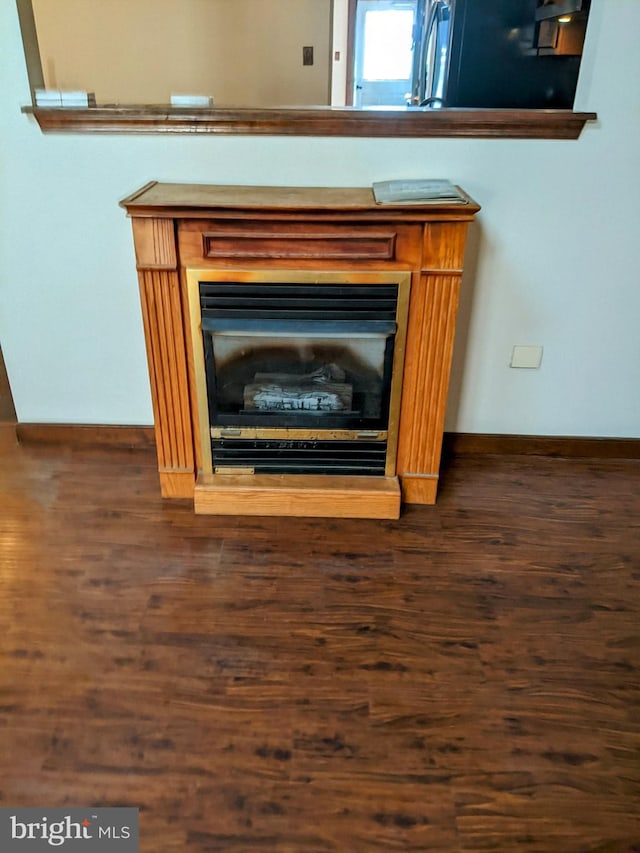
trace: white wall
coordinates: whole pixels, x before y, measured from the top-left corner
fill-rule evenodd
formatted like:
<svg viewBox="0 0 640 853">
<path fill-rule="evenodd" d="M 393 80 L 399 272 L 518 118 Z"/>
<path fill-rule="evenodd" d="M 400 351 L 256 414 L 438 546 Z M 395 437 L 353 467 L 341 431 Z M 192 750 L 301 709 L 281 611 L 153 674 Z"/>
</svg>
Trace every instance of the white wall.
<svg viewBox="0 0 640 853">
<path fill-rule="evenodd" d="M 344 106 L 346 102 L 348 41 L 349 0 L 334 0 L 333 5 L 332 38 L 332 47 L 331 104 L 335 106 Z"/>
<path fill-rule="evenodd" d="M 579 141 L 388 140 L 222 137 L 45 136 L 19 109 L 29 94 L 14 3 L 0 3 L 2 154 L 2 219 L 0 231 L 0 335 L 19 418 L 26 422 L 152 423 L 130 227 L 116 201 L 149 180 L 262 184 L 367 185 L 374 179 L 409 176 L 449 176 L 464 186 L 483 206 L 471 246 L 447 428 L 460 431 L 617 436 L 640 436 L 640 252 L 640 157 L 639 51 L 640 7 L 638 0 L 596 0 L 593 5 L 577 107 L 599 111 L 599 125 L 587 128 Z M 516 343 L 545 345 L 544 361 L 540 371 L 521 371 L 508 368 L 511 346 Z"/>
</svg>

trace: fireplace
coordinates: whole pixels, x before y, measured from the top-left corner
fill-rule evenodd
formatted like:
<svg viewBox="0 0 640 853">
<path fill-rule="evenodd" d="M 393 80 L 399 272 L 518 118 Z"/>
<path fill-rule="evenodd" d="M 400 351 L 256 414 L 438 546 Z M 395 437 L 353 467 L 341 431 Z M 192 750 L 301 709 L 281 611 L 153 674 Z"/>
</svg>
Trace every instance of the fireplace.
<svg viewBox="0 0 640 853">
<path fill-rule="evenodd" d="M 217 271 L 190 268 L 187 278 L 204 474 L 331 474 L 385 477 L 394 475 L 410 280 L 409 272 L 369 273 L 306 271 Z"/>
<path fill-rule="evenodd" d="M 151 183 L 122 201 L 132 220 L 153 406 L 160 487 L 163 498 L 190 498 L 199 514 L 398 518 L 402 502 L 428 504 L 436 500 L 446 401 L 467 229 L 480 207 L 463 194 L 463 204 L 377 205 L 369 188 L 244 187 Z"/>
</svg>

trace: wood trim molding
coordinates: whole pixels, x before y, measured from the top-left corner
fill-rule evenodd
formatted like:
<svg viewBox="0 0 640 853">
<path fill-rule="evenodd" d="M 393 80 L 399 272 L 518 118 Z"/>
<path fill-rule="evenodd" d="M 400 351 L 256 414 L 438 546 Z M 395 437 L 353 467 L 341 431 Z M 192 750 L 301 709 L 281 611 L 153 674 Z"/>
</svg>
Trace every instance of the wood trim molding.
<svg viewBox="0 0 640 853">
<path fill-rule="evenodd" d="M 560 139 L 578 139 L 586 122 L 597 121 L 597 113 L 565 110 L 499 110 L 491 109 L 395 110 L 383 111 L 336 108 L 248 109 L 178 109 L 165 106 L 136 106 L 132 105 L 79 108 L 41 108 L 24 105 L 22 112 L 34 116 L 43 132 L 120 133 L 199 133 L 228 134 L 371 137 Z"/>
<path fill-rule="evenodd" d="M 445 415 L 450 367 L 452 356 L 460 286 L 460 275 L 423 275 L 413 283 L 409 316 L 400 421 L 400 437 L 397 461 L 397 471 L 400 476 L 405 497 L 408 502 L 423 502 L 419 498 L 427 493 L 434 498 L 429 502 L 435 502 L 435 489 L 432 483 L 424 484 L 420 479 L 426 475 L 437 478 L 440 462 L 442 433 Z M 466 229 L 462 223 L 458 228 Z"/>
<path fill-rule="evenodd" d="M 140 293 L 151 389 L 161 487 L 163 497 L 190 497 L 193 493 L 195 478 L 195 466 L 186 355 L 179 276 L 176 272 L 160 270 L 144 270 L 139 272 Z"/>
<path fill-rule="evenodd" d="M 171 220 L 156 218 L 132 218 L 132 224 L 137 265 L 138 269 L 165 269 L 174 270 L 177 266 L 174 226 Z"/>
<path fill-rule="evenodd" d="M 535 455 L 553 457 L 608 459 L 640 459 L 640 438 L 579 437 L 459 433 L 446 432 L 444 436 L 443 458 L 467 455 Z M 69 446 L 140 450 L 150 452 L 155 450 L 154 426 L 27 423 L 18 423 L 15 427 L 18 440 L 21 444 L 30 445 Z M 409 479 L 417 479 L 408 474 Z"/>
<path fill-rule="evenodd" d="M 269 230 L 243 223 L 243 228 L 236 223 L 232 223 L 230 227 L 220 226 L 215 230 L 202 231 L 203 258 L 252 259 L 256 258 L 298 260 L 320 259 L 339 260 L 369 260 L 386 261 L 395 259 L 396 230 L 375 232 L 370 229 L 348 229 L 306 225 L 302 231 L 296 231 L 290 223 L 280 227 L 274 226 Z"/>
<path fill-rule="evenodd" d="M 477 454 L 482 455 L 492 454 L 497 455 L 535 455 L 551 457 L 563 457 L 605 459 L 640 459 L 640 438 L 582 437 L 460 433 L 444 433 L 443 448 L 443 457 L 448 457 Z"/>
<path fill-rule="evenodd" d="M 19 443 L 27 445 L 50 445 L 92 448 L 131 449 L 153 452 L 155 448 L 154 426 L 124 426 L 40 423 L 17 423 L 16 432 Z"/>
</svg>

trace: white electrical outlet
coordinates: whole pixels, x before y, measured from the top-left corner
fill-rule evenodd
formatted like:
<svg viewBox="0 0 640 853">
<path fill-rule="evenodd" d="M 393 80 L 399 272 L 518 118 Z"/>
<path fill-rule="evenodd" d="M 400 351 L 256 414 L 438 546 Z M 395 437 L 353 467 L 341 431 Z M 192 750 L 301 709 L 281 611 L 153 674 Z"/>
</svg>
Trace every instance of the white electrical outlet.
<svg viewBox="0 0 640 853">
<path fill-rule="evenodd" d="M 526 346 L 518 345 L 513 347 L 512 356 L 510 366 L 513 368 L 519 368 L 536 369 L 540 367 L 542 359 L 543 350 L 543 346 Z"/>
</svg>

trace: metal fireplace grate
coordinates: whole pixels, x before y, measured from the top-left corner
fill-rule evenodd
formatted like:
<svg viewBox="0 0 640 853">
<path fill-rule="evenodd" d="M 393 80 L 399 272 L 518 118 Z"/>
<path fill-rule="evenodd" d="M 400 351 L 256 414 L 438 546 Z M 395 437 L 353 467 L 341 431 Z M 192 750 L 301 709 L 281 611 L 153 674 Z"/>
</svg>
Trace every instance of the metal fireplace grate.
<svg viewBox="0 0 640 853">
<path fill-rule="evenodd" d="M 226 439 L 212 439 L 213 464 L 216 471 L 228 469 L 249 469 L 256 474 L 312 474 L 365 475 L 384 476 L 387 447 L 387 441 L 354 440 L 344 441 L 334 440 Z"/>
<path fill-rule="evenodd" d="M 200 304 L 203 319 L 252 319 L 258 317 L 264 320 L 370 320 L 395 321 L 398 299 L 398 288 L 396 284 L 370 286 L 342 284 L 338 285 L 294 283 L 226 282 L 200 282 Z"/>
</svg>

